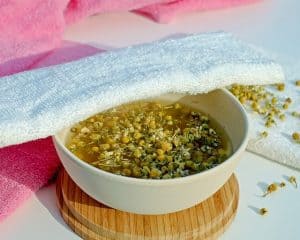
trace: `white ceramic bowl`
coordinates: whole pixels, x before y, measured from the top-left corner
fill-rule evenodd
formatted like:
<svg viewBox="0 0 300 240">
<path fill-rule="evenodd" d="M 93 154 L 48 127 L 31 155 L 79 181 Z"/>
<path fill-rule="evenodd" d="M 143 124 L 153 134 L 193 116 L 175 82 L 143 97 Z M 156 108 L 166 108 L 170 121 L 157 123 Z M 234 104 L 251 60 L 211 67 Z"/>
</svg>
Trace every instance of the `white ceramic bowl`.
<svg viewBox="0 0 300 240">
<path fill-rule="evenodd" d="M 69 129 L 65 129 L 53 137 L 56 149 L 64 167 L 70 176 L 79 187 L 93 198 L 113 208 L 128 212 L 143 214 L 164 214 L 173 212 L 188 208 L 206 199 L 214 193 L 227 181 L 234 171 L 245 148 L 247 143 L 248 131 L 248 122 L 246 114 L 240 103 L 226 90 L 216 90 L 207 94 L 192 95 L 172 94 L 168 94 L 155 99 L 171 102 L 178 101 L 209 114 L 213 118 L 225 129 L 232 143 L 233 149 L 233 154 L 225 161 L 221 164 L 213 168 L 200 173 L 181 178 L 161 180 L 140 179 L 116 175 L 96 168 L 80 160 L 65 147 L 65 143 L 68 135 Z"/>
</svg>

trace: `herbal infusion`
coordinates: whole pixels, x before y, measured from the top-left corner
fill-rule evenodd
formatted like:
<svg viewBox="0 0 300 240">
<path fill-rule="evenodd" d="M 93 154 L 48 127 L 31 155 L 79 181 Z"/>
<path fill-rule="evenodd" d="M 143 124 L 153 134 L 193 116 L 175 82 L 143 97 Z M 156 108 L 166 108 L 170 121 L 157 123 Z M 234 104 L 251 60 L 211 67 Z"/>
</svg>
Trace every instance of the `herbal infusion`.
<svg viewBox="0 0 300 240">
<path fill-rule="evenodd" d="M 115 174 L 139 178 L 164 179 L 182 177 L 197 173 L 215 166 L 221 163 L 230 155 L 231 149 L 230 143 L 226 135 L 207 115 L 193 110 L 179 103 L 169 104 L 164 104 L 156 102 L 137 102 L 131 104 L 123 105 L 95 115 L 75 125 L 71 130 L 71 136 L 67 146 L 71 151 L 81 159 L 98 168 Z"/>
</svg>

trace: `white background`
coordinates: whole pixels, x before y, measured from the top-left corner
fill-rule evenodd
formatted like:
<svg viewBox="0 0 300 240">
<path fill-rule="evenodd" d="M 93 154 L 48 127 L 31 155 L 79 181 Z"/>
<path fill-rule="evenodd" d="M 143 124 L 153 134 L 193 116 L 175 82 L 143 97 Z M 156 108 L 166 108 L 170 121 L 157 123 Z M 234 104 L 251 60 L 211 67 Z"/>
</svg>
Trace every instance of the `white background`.
<svg viewBox="0 0 300 240">
<path fill-rule="evenodd" d="M 222 30 L 231 32 L 243 40 L 260 46 L 275 54 L 280 55 L 282 60 L 292 62 L 300 60 L 300 2 L 295 0 L 265 0 L 261 3 L 229 9 L 196 13 L 178 17 L 176 21 L 170 24 L 158 24 L 140 16 L 130 13 L 120 13 L 106 14 L 90 17 L 68 28 L 63 39 L 86 43 L 104 49 L 111 49 L 160 39 L 186 33 L 196 33 Z M 300 179 L 300 172 L 290 169 L 250 153 L 246 151 L 236 172 L 240 186 L 240 201 L 237 215 L 232 225 L 221 238 L 222 240 L 249 239 L 300 239 L 300 188 L 296 189 L 289 184 L 283 189 L 265 198 L 260 197 L 267 184 L 286 180 L 286 176 L 294 175 Z M 68 227 L 63 221 L 56 206 L 55 191 L 55 185 L 51 184 L 39 191 L 26 202 L 11 216 L 0 224 L 0 239 L 41 239 L 45 240 L 56 239 L 80 239 Z M 269 214 L 263 217 L 257 214 L 257 208 L 265 207 L 269 209 Z"/>
</svg>

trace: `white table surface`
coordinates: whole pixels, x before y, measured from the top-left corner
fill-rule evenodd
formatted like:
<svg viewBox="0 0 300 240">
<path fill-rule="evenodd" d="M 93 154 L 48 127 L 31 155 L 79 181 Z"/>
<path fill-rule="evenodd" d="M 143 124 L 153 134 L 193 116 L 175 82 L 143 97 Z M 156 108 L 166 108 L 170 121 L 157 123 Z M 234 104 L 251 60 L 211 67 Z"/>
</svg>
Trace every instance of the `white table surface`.
<svg viewBox="0 0 300 240">
<path fill-rule="evenodd" d="M 194 33 L 223 30 L 232 32 L 240 38 L 281 55 L 284 59 L 289 61 L 300 60 L 300 1 L 266 0 L 257 4 L 230 9 L 189 14 L 178 18 L 175 22 L 167 25 L 158 24 L 140 16 L 130 13 L 111 13 L 90 17 L 67 28 L 64 39 L 90 44 L 103 49 L 111 49 L 160 39 L 184 33 Z M 300 179 L 300 172 L 280 165 L 246 151 L 236 172 L 240 186 L 240 201 L 237 215 L 233 223 L 221 238 L 222 240 L 243 239 L 300 239 L 300 188 L 296 189 L 288 183 L 285 188 L 269 197 L 263 198 L 261 196 L 263 190 L 268 183 L 284 181 L 287 176 L 294 175 Z M 50 184 L 39 191 L 26 202 L 11 216 L 0 224 L 0 239 L 10 240 L 15 239 L 81 239 L 72 232 L 62 219 L 56 206 L 55 193 L 55 184 Z M 263 217 L 257 214 L 257 208 L 265 207 L 269 209 L 269 214 Z"/>
</svg>

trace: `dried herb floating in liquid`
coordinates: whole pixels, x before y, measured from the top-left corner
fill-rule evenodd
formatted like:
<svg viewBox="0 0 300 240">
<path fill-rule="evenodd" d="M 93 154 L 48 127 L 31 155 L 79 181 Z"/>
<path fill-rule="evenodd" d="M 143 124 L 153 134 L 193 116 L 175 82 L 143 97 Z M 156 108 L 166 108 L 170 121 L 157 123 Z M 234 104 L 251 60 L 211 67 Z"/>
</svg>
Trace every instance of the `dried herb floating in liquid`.
<svg viewBox="0 0 300 240">
<path fill-rule="evenodd" d="M 179 103 L 170 104 L 166 104 L 155 102 L 138 102 L 130 104 L 123 105 L 95 115 L 79 123 L 71 128 L 70 139 L 67 146 L 74 154 L 84 161 L 98 168 L 115 174 L 137 178 L 166 179 L 188 176 L 214 167 L 223 162 L 231 153 L 231 144 L 225 132 L 211 119 L 206 115 L 190 108 Z"/>
</svg>

